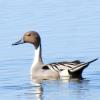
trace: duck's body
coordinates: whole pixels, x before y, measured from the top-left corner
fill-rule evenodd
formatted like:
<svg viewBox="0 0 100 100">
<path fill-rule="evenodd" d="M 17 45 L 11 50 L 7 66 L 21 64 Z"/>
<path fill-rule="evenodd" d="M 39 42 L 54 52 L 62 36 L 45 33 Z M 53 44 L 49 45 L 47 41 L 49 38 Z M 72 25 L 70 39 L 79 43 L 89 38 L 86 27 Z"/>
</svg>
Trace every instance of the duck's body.
<svg viewBox="0 0 100 100">
<path fill-rule="evenodd" d="M 34 31 L 32 31 L 25 33 L 25 34 L 22 40 L 19 41 L 13 44 L 14 45 L 16 45 L 24 43 L 30 43 L 34 45 L 35 47 L 35 55 L 33 63 L 31 69 L 31 76 L 32 80 L 36 82 L 40 82 L 42 80 L 52 80 L 59 79 L 64 76 L 64 77 L 73 78 L 82 78 L 82 73 L 85 68 L 91 63 L 97 60 L 98 59 L 95 59 L 91 61 L 86 63 L 82 62 L 81 62 L 78 60 L 71 62 L 63 61 L 65 62 L 57 62 L 48 64 L 44 64 L 42 59 L 41 50 L 41 39 L 38 33 Z"/>
</svg>

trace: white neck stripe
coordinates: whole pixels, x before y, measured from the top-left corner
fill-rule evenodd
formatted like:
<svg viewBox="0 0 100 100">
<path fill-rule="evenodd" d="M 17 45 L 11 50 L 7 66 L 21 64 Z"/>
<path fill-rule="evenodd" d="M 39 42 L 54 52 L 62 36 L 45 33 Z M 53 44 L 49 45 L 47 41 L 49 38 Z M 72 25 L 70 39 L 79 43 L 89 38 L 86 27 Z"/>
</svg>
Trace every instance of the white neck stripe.
<svg viewBox="0 0 100 100">
<path fill-rule="evenodd" d="M 35 48 L 35 53 L 34 60 L 32 66 L 33 66 L 41 62 L 42 62 L 41 51 L 41 46 L 40 44 L 36 50 Z"/>
</svg>

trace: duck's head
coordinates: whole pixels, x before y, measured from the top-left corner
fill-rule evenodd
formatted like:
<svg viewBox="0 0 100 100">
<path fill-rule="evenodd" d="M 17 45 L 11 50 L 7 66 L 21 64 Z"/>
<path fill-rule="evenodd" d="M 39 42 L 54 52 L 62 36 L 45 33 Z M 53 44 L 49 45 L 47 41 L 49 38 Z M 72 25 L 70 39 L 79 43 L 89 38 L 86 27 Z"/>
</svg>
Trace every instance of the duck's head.
<svg viewBox="0 0 100 100">
<path fill-rule="evenodd" d="M 29 43 L 34 45 L 36 49 L 37 47 L 38 49 L 38 45 L 39 46 L 41 41 L 40 37 L 38 33 L 34 31 L 28 31 L 30 32 L 26 32 L 21 40 L 18 41 L 12 44 L 13 45 L 17 45 L 25 43 Z"/>
</svg>

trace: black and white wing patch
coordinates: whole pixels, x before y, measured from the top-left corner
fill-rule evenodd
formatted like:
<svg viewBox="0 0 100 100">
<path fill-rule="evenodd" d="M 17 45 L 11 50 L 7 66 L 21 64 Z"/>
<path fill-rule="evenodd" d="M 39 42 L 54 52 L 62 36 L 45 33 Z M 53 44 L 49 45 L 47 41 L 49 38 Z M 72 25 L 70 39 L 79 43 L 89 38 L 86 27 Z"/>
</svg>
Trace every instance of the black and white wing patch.
<svg viewBox="0 0 100 100">
<path fill-rule="evenodd" d="M 64 70 L 69 70 L 67 71 L 74 73 L 72 72 L 76 72 L 80 70 L 81 71 L 86 68 L 89 64 L 97 60 L 98 58 L 95 59 L 85 63 L 83 62 L 81 62 L 78 60 L 70 62 L 66 62 L 65 60 L 65 62 L 61 62 L 51 63 L 43 66 L 42 69 L 46 70 L 50 70 L 58 72 L 60 72 Z"/>
<path fill-rule="evenodd" d="M 64 70 L 67 69 L 67 70 L 70 69 L 74 68 L 77 64 L 80 64 L 80 61 L 76 60 L 77 61 L 69 62 L 61 62 L 51 63 L 44 66 L 43 65 L 43 69 L 50 69 L 50 70 L 59 72 Z"/>
</svg>

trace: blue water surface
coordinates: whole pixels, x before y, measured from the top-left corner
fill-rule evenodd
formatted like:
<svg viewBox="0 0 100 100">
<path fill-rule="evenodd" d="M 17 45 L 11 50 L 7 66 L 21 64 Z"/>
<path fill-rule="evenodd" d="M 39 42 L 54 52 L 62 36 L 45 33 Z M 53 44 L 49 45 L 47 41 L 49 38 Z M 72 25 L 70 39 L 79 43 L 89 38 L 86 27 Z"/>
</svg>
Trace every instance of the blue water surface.
<svg viewBox="0 0 100 100">
<path fill-rule="evenodd" d="M 25 0 L 0 0 L 0 100 L 68 100 L 92 100 L 97 99 L 95 100 L 100 100 L 100 65 L 100 59 L 92 64 L 84 71 L 83 75 L 85 79 L 81 81 L 45 81 L 42 83 L 42 87 L 34 87 L 30 79 L 29 73 L 32 62 L 34 55 L 34 47 L 28 44 L 26 45 L 21 45 L 12 47 L 12 43 L 20 39 L 26 31 L 34 30 L 40 33 L 42 40 L 42 45 L 43 57 L 44 63 L 47 63 L 66 60 L 70 61 L 78 59 L 82 61 L 88 61 L 97 57 L 100 57 L 100 0 Z"/>
</svg>

